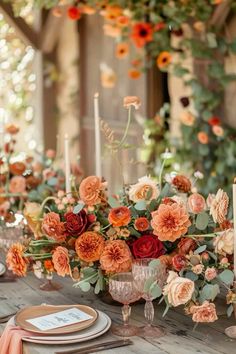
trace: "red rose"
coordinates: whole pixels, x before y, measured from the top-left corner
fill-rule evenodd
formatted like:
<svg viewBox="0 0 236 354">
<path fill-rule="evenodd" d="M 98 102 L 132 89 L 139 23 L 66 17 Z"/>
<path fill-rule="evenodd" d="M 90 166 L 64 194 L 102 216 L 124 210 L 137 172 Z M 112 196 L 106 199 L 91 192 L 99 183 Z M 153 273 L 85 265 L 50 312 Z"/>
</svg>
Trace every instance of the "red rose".
<svg viewBox="0 0 236 354">
<path fill-rule="evenodd" d="M 65 214 L 65 227 L 68 234 L 72 236 L 78 236 L 82 234 L 85 230 L 88 223 L 88 219 L 85 210 L 81 210 L 78 214 L 74 214 L 73 212 L 69 212 Z"/>
<path fill-rule="evenodd" d="M 69 7 L 67 11 L 68 17 L 72 20 L 79 20 L 81 17 L 81 11 L 76 6 L 72 6 L 70 7 Z"/>
<path fill-rule="evenodd" d="M 221 121 L 219 117 L 215 116 L 211 117 L 208 121 L 208 123 L 211 127 L 212 126 L 220 125 Z"/>
<path fill-rule="evenodd" d="M 163 245 L 161 241 L 155 236 L 151 234 L 149 235 L 144 235 L 142 236 L 138 239 L 134 241 L 131 247 L 132 252 L 135 258 L 157 258 L 164 254 L 165 250 Z"/>
<path fill-rule="evenodd" d="M 177 254 L 178 255 L 176 255 L 172 258 L 172 262 L 173 268 L 177 271 L 179 271 L 183 269 L 186 265 L 186 260 L 185 256 Z"/>
</svg>

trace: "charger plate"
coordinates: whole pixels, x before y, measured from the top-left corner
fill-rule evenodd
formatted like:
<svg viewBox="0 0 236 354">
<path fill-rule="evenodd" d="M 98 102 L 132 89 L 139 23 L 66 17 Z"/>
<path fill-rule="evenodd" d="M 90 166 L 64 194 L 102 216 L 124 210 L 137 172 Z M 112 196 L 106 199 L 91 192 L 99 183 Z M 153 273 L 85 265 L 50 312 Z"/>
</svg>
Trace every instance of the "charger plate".
<svg viewBox="0 0 236 354">
<path fill-rule="evenodd" d="M 26 342 L 49 345 L 67 345 L 75 343 L 81 343 L 90 340 L 94 339 L 104 334 L 109 330 L 111 325 L 111 321 L 110 317 L 101 311 L 97 311 L 98 313 L 98 318 L 96 322 L 90 327 L 76 333 L 71 334 L 67 334 L 59 336 L 54 335 L 46 336 L 41 336 L 35 335 L 24 337 L 22 340 Z M 14 316 L 9 322 L 9 324 L 15 325 Z"/>
<path fill-rule="evenodd" d="M 1 276 L 6 272 L 6 268 L 4 264 L 0 263 L 0 276 Z"/>
<path fill-rule="evenodd" d="M 62 335 L 68 333 L 72 333 L 80 331 L 89 327 L 94 324 L 98 317 L 97 311 L 90 307 L 85 305 L 64 305 L 58 306 L 44 305 L 39 306 L 31 306 L 23 309 L 18 312 L 15 318 L 16 325 L 20 326 L 22 329 L 38 334 L 49 335 L 53 334 L 58 335 Z M 70 308 L 76 308 L 92 316 L 92 318 L 88 320 L 78 323 L 49 330 L 42 331 L 27 321 L 31 319 L 52 314 L 69 309 Z"/>
</svg>

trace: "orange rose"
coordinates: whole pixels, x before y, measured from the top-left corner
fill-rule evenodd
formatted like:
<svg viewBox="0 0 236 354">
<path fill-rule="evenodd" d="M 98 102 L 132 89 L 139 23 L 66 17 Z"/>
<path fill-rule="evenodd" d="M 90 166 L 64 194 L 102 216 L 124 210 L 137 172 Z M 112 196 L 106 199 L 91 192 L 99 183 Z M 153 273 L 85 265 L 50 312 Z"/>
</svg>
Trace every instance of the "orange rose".
<svg viewBox="0 0 236 354">
<path fill-rule="evenodd" d="M 150 226 L 149 223 L 148 219 L 145 217 L 140 217 L 135 220 L 134 225 L 135 229 L 141 232 L 148 230 L 149 226 Z"/>
<path fill-rule="evenodd" d="M 61 242 L 65 241 L 66 236 L 65 233 L 65 228 L 64 223 L 60 221 L 60 216 L 54 212 L 50 212 L 46 214 L 45 213 L 42 223 L 42 231 L 46 233 L 47 236 L 51 237 L 56 240 L 56 241 Z"/>
<path fill-rule="evenodd" d="M 9 124 L 5 126 L 5 129 L 6 133 L 13 135 L 17 134 L 19 131 L 20 130 L 18 126 L 14 124 Z"/>
<path fill-rule="evenodd" d="M 18 243 L 16 243 L 11 246 L 7 254 L 6 261 L 6 262 L 8 269 L 18 276 L 25 276 L 27 271 L 27 266 L 29 262 L 28 258 L 25 258 L 24 255 L 25 248 L 22 244 Z"/>
<path fill-rule="evenodd" d="M 17 162 L 10 164 L 9 168 L 11 173 L 15 175 L 22 175 L 24 172 L 26 168 L 25 164 L 22 162 Z"/>
<path fill-rule="evenodd" d="M 128 207 L 124 206 L 120 206 L 122 207 L 113 208 L 109 213 L 108 217 L 109 223 L 113 225 L 115 227 L 119 227 L 128 225 L 131 220 L 131 213 Z"/>
<path fill-rule="evenodd" d="M 80 197 L 85 204 L 89 206 L 93 206 L 100 203 L 101 201 L 101 191 L 103 188 L 100 178 L 99 178 L 95 176 L 89 176 L 82 181 L 80 185 L 79 190 Z"/>
<path fill-rule="evenodd" d="M 111 241 L 108 241 L 105 246 L 101 256 L 100 258 L 101 268 L 107 273 L 115 273 L 126 272 L 130 270 L 131 268 L 132 262 L 132 258 L 130 250 L 125 241 L 119 240 L 115 240 Z"/>
<path fill-rule="evenodd" d="M 197 135 L 198 141 L 202 144 L 208 144 L 209 140 L 209 138 L 207 134 L 207 133 L 201 131 L 201 133 L 200 131 Z"/>
<path fill-rule="evenodd" d="M 80 259 L 86 262 L 94 262 L 99 260 L 105 244 L 104 238 L 99 234 L 96 232 L 88 231 L 79 236 L 75 243 L 75 248 L 76 252 Z"/>
<path fill-rule="evenodd" d="M 53 253 L 52 260 L 54 267 L 58 275 L 64 277 L 69 274 L 70 274 L 70 267 L 69 262 L 70 262 L 68 250 L 66 248 L 59 246 L 58 246 Z"/>
</svg>

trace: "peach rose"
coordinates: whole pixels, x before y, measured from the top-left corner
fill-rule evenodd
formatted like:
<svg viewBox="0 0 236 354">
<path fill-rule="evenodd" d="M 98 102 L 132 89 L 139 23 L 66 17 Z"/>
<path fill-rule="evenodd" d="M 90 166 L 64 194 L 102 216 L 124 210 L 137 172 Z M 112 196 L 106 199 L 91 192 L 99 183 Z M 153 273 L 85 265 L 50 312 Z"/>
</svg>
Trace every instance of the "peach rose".
<svg viewBox="0 0 236 354">
<path fill-rule="evenodd" d="M 8 269 L 18 276 L 26 276 L 27 268 L 27 266 L 29 262 L 28 258 L 25 258 L 24 255 L 25 248 L 22 244 L 18 243 L 11 245 L 6 257 L 6 262 Z"/>
<path fill-rule="evenodd" d="M 157 211 L 152 212 L 152 216 L 151 225 L 153 229 L 153 233 L 158 236 L 159 240 L 164 241 L 169 241 L 173 242 L 179 238 L 187 232 L 188 228 L 191 224 L 190 219 L 189 221 L 189 216 L 185 208 L 177 203 L 173 203 L 175 204 L 169 205 L 161 204 Z"/>
<path fill-rule="evenodd" d="M 208 144 L 209 140 L 209 138 L 207 134 L 208 133 L 206 133 L 202 131 L 198 133 L 197 136 L 198 140 L 200 143 L 206 145 L 204 144 Z"/>
<path fill-rule="evenodd" d="M 216 125 L 212 127 L 212 131 L 216 136 L 221 137 L 224 135 L 224 130 L 221 126 L 217 125 Z"/>
<path fill-rule="evenodd" d="M 215 304 L 211 303 L 208 302 L 210 301 L 204 301 L 202 305 L 196 306 L 191 306 L 190 308 L 190 312 L 192 315 L 192 319 L 194 322 L 201 323 L 208 323 L 216 321 L 218 318 L 216 312 Z"/>
<path fill-rule="evenodd" d="M 70 267 L 69 262 L 70 262 L 68 250 L 66 248 L 59 246 L 58 246 L 53 253 L 52 259 L 53 265 L 58 275 L 64 277 L 69 274 L 70 274 Z"/>
<path fill-rule="evenodd" d="M 13 176 L 15 177 L 11 178 L 9 185 L 9 191 L 12 193 L 24 193 L 26 190 L 26 181 L 24 177 L 22 176 Z"/>
<path fill-rule="evenodd" d="M 147 200 L 151 201 L 152 199 L 156 199 L 159 195 L 159 190 L 157 186 L 156 182 L 147 176 L 143 176 L 145 177 L 139 178 L 138 183 L 135 184 L 130 186 L 129 193 L 129 199 L 136 203 L 141 200 Z"/>
<path fill-rule="evenodd" d="M 124 226 L 128 225 L 131 220 L 131 213 L 128 207 L 124 206 L 119 207 L 115 208 L 114 208 L 110 210 L 108 217 L 109 223 L 113 225 L 111 226 L 118 227 Z"/>
<path fill-rule="evenodd" d="M 82 181 L 79 188 L 79 192 L 81 200 L 87 205 L 89 206 L 93 206 L 100 203 L 101 201 L 101 192 L 103 188 L 100 178 L 99 178 L 95 176 L 89 176 Z"/>
<path fill-rule="evenodd" d="M 228 213 L 229 198 L 226 192 L 225 192 L 221 189 L 220 189 L 216 192 L 218 193 L 214 196 L 212 196 L 212 198 L 210 206 L 210 216 L 211 214 L 215 223 L 221 223 L 226 219 L 227 211 Z"/>
<path fill-rule="evenodd" d="M 229 229 L 220 233 L 221 234 L 214 238 L 213 244 L 215 248 L 215 252 L 224 256 L 233 254 L 234 246 L 234 233 L 233 229 Z"/>
<path fill-rule="evenodd" d="M 197 274 L 198 275 L 199 275 L 203 272 L 204 268 L 205 267 L 201 264 L 199 264 L 192 266 L 192 269 L 191 269 L 193 273 Z"/>
<path fill-rule="evenodd" d="M 13 124 L 9 124 L 5 126 L 5 132 L 11 135 L 14 135 L 18 133 L 20 129 L 17 125 Z"/>
<path fill-rule="evenodd" d="M 7 216 L 7 213 L 10 207 L 10 202 L 8 201 L 4 201 L 4 202 L 0 204 L 0 216 L 5 217 Z"/>
<path fill-rule="evenodd" d="M 180 119 L 182 124 L 186 125 L 187 126 L 193 126 L 195 122 L 195 117 L 188 111 L 184 111 L 181 116 Z"/>
<path fill-rule="evenodd" d="M 105 246 L 101 256 L 100 258 L 101 268 L 107 273 L 115 273 L 126 272 L 130 270 L 131 269 L 132 261 L 132 256 L 130 250 L 125 241 L 119 240 L 115 240 L 111 241 L 108 241 Z"/>
<path fill-rule="evenodd" d="M 124 97 L 124 99 L 123 104 L 125 108 L 130 108 L 128 107 L 134 106 L 134 107 L 136 110 L 140 108 L 141 104 L 141 103 L 140 99 L 136 96 L 128 96 Z"/>
<path fill-rule="evenodd" d="M 42 225 L 42 231 L 46 233 L 47 236 L 51 237 L 56 240 L 56 241 L 61 242 L 65 241 L 66 236 L 65 233 L 65 228 L 64 223 L 60 221 L 60 216 L 54 212 L 50 212 L 46 214 L 45 214 L 43 218 Z"/>
<path fill-rule="evenodd" d="M 188 201 L 188 205 L 190 212 L 195 213 L 193 214 L 198 214 L 205 210 L 206 206 L 205 198 L 200 194 L 198 193 L 193 193 L 193 194 L 189 196 Z"/>
<path fill-rule="evenodd" d="M 180 278 L 176 272 L 170 271 L 168 276 L 167 283 L 163 289 L 163 295 L 167 296 L 168 300 L 168 301 L 171 305 L 175 307 L 181 305 L 183 305 L 190 301 L 194 292 L 194 283 L 192 280 L 185 278 L 181 277 Z"/>
<path fill-rule="evenodd" d="M 205 278 L 207 281 L 211 281 L 216 278 L 217 274 L 217 271 L 215 267 L 208 267 L 205 272 Z"/>
</svg>

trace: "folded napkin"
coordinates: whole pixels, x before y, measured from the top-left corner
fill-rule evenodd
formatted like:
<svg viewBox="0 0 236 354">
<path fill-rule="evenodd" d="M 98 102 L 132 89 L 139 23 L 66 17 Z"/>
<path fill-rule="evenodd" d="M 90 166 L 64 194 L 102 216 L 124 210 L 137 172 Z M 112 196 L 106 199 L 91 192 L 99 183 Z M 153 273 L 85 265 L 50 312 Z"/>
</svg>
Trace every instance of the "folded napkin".
<svg viewBox="0 0 236 354">
<path fill-rule="evenodd" d="M 12 325 L 10 321 L 9 321 L 6 326 L 4 331 L 1 337 L 0 338 L 0 354 L 22 354 L 23 352 L 22 338 L 28 336 L 32 335 L 33 334 L 29 332 L 21 329 L 20 327 Z"/>
</svg>

